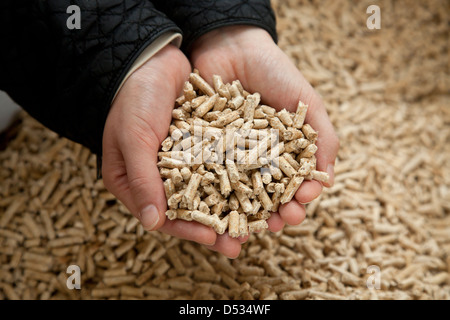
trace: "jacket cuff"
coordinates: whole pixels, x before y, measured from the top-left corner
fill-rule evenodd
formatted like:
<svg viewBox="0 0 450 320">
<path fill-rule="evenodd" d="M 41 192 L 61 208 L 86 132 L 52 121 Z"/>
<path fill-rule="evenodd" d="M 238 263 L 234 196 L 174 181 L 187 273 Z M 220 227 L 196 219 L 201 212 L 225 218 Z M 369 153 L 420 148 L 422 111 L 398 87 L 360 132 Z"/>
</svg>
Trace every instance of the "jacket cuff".
<svg viewBox="0 0 450 320">
<path fill-rule="evenodd" d="M 183 38 L 182 51 L 189 52 L 194 41 L 205 33 L 221 27 L 235 25 L 250 25 L 259 27 L 265 29 L 271 36 L 276 43 L 278 40 L 276 30 L 276 18 L 269 0 L 219 0 L 221 1 L 207 0 L 188 1 L 182 0 L 167 0 L 163 1 L 156 1 L 154 4 L 179 26 L 183 33 Z"/>
<path fill-rule="evenodd" d="M 49 128 L 67 138 L 82 144 L 98 155 L 102 152 L 103 129 L 115 94 L 136 60 L 148 46 L 163 35 L 170 32 L 181 33 L 180 28 L 163 13 L 155 8 L 152 2 L 147 0 L 130 0 L 96 1 L 74 0 L 48 0 L 44 1 L 7 1 L 0 11 L 0 29 L 5 36 L 3 40 L 6 50 L 0 50 L 0 61 L 6 61 L 0 73 L 0 87 L 5 91 L 32 116 Z M 67 27 L 67 9 L 68 5 L 79 5 L 81 15 L 81 29 L 71 29 Z"/>
<path fill-rule="evenodd" d="M 163 34 L 153 42 L 145 48 L 142 52 L 136 59 L 123 79 L 116 91 L 111 104 L 112 105 L 116 97 L 126 80 L 138 69 L 162 49 L 169 44 L 171 44 L 179 48 L 181 47 L 182 39 L 181 33 L 170 31 Z"/>
</svg>

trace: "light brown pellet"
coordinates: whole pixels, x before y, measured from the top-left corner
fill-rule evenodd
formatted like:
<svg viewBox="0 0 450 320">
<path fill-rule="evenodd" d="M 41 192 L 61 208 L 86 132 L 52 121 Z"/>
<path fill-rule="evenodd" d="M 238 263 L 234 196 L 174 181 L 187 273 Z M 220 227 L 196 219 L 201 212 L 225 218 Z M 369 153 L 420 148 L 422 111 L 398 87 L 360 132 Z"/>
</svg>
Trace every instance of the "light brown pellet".
<svg viewBox="0 0 450 320">
<path fill-rule="evenodd" d="M 236 211 L 232 211 L 229 213 L 228 228 L 228 232 L 230 236 L 231 237 L 235 238 L 239 236 L 240 235 L 239 230 L 240 217 L 238 212 Z"/>
<path fill-rule="evenodd" d="M 246 91 L 239 80 L 225 84 L 219 75 L 212 76 L 212 87 L 195 69 L 183 87 L 183 97 L 178 98 L 169 133 L 171 134 L 162 142 L 162 150 L 158 153 L 160 174 L 164 181 L 168 209 L 165 213 L 169 219 L 193 220 L 209 226 L 221 234 L 227 230 L 232 237 L 251 234 L 253 230 L 261 230 L 268 227 L 262 222 L 270 217 L 272 211 L 277 211 L 280 204 L 290 201 L 304 179 L 326 180 L 326 174 L 315 170 L 315 159 L 317 132 L 309 125 L 304 123 L 307 107 L 300 101 L 295 114 L 283 109 L 278 112 L 272 107 L 260 104 L 262 98 L 260 94 Z"/>
<path fill-rule="evenodd" d="M 200 185 L 202 178 L 201 174 L 195 173 L 191 175 L 189 182 L 186 189 L 183 194 L 183 201 L 188 205 L 188 209 L 192 210 L 194 205 L 193 202 L 195 194 L 197 190 Z"/>
<path fill-rule="evenodd" d="M 306 219 L 300 226 L 285 226 L 280 232 L 251 234 L 237 259 L 229 259 L 198 244 L 191 244 L 192 250 L 184 250 L 185 240 L 175 241 L 163 232 L 146 232 L 115 196 L 106 190 L 101 179 L 95 179 L 96 157 L 89 150 L 46 129 L 28 115 L 20 113 L 20 126 L 14 126 L 0 153 L 0 265 L 0 300 L 15 295 L 24 300 L 47 299 L 211 299 L 367 299 L 449 300 L 449 282 L 443 280 L 450 271 L 448 211 L 450 207 L 448 171 L 448 96 L 445 91 L 447 40 L 441 33 L 447 28 L 444 9 L 430 1 L 421 3 L 411 2 L 405 12 L 416 19 L 390 19 L 396 29 L 404 30 L 396 38 L 396 54 L 389 55 L 389 59 L 375 59 L 390 47 L 381 41 L 375 48 L 367 44 L 376 39 L 360 33 L 348 38 L 348 29 L 353 29 L 360 19 L 356 16 L 367 8 L 357 2 L 351 11 L 339 0 L 332 6 L 317 6 L 305 1 L 300 8 L 297 1 L 272 1 L 279 23 L 279 44 L 323 97 L 330 120 L 342 142 L 335 165 L 336 183 L 333 188 L 325 188 L 319 198 L 306 205 Z M 245 101 L 236 111 L 230 108 L 229 84 L 220 85 L 219 98 L 202 120 L 210 122 L 220 120 L 221 113 L 238 112 L 232 126 L 248 128 L 249 122 L 244 120 L 244 103 L 250 93 L 235 85 Z M 301 126 L 288 126 L 279 139 L 285 143 L 304 137 L 301 127 L 321 108 L 319 99 L 305 96 L 306 91 L 286 93 L 305 97 L 311 105 Z M 181 141 L 192 135 L 193 123 L 189 119 L 173 121 L 169 132 L 174 142 L 169 154 L 162 150 L 158 158 L 175 156 Z M 182 91 L 174 106 L 191 115 L 209 96 L 193 86 Z M 253 131 L 261 122 L 269 131 L 268 115 L 275 116 L 292 98 L 271 92 L 278 109 L 257 105 L 253 117 Z M 205 189 L 200 183 L 198 194 L 202 200 L 220 185 L 212 164 L 204 164 L 204 169 L 195 170 L 188 157 L 175 157 L 188 165 L 184 169 L 203 175 L 211 171 L 216 177 Z M 81 266 L 81 290 L 67 290 L 65 270 L 70 263 Z M 302 148 L 289 153 L 299 164 L 312 160 L 299 174 L 312 180 L 311 170 L 317 170 L 314 158 L 301 158 Z M 366 282 L 372 274 L 367 271 L 370 265 L 379 265 L 381 273 L 381 290 L 368 290 Z M 96 230 L 90 240 L 78 210 L 78 199 L 82 201 Z M 84 243 L 58 247 L 49 247 L 47 241 L 74 236 L 86 239 Z M 101 279 L 134 274 L 136 281 L 112 287 L 104 284 Z M 168 254 L 172 247 L 185 267 L 185 277 L 180 277 Z M 284 173 L 280 180 L 262 174 L 264 187 L 273 182 L 269 196 L 273 197 L 276 183 L 290 184 Z M 249 151 L 257 140 L 249 136 L 230 147 Z M 61 171 L 61 178 L 52 190 L 42 192 L 53 171 Z M 239 180 L 255 191 L 250 174 L 254 171 L 243 167 Z M 134 240 L 137 244 L 117 259 L 114 251 L 125 242 Z M 229 216 L 232 191 L 228 198 L 222 197 L 221 221 Z M 330 267 L 330 263 L 362 279 L 358 285 Z M 307 24 L 307 16 L 326 16 L 320 24 Z M 170 176 L 178 192 L 186 188 L 190 175 L 179 184 Z M 344 15 L 347 28 L 333 28 Z M 251 270 L 263 267 L 265 275 L 251 275 Z M 410 36 L 418 25 L 423 29 L 419 37 Z M 147 247 L 152 251 L 144 258 L 137 258 Z M 12 215 L 5 214 L 16 202 L 18 206 Z M 152 263 L 149 256 L 158 250 L 157 261 Z M 260 201 L 257 196 L 251 200 L 254 210 Z M 181 222 L 173 225 L 188 228 L 189 223 Z M 300 109 L 294 101 L 289 110 Z M 36 226 L 35 232 L 29 228 L 31 220 Z M 318 131 L 319 138 L 325 139 L 325 132 Z M 210 130 L 202 126 L 202 132 L 205 136 Z M 300 238 L 308 239 L 302 249 Z M 401 70 L 402 82 L 394 70 Z M 254 170 L 263 172 L 268 164 Z M 196 96 L 189 101 L 187 91 Z M 430 16 L 435 18 L 432 23 L 426 23 Z M 156 277 L 155 266 L 161 269 Z"/>
<path fill-rule="evenodd" d="M 285 192 L 282 195 L 280 199 L 280 203 L 283 204 L 288 202 L 292 199 L 296 192 L 299 188 L 304 179 L 304 178 L 298 175 L 295 175 L 291 180 L 286 188 Z"/>
<path fill-rule="evenodd" d="M 294 118 L 293 123 L 293 127 L 299 129 L 300 129 L 303 127 L 308 107 L 307 105 L 303 104 L 303 102 L 299 101 L 296 112 Z"/>
<path fill-rule="evenodd" d="M 248 225 L 249 233 L 259 232 L 264 230 L 268 228 L 268 224 L 267 224 L 266 220 L 258 220 L 254 221 L 248 222 Z"/>
<path fill-rule="evenodd" d="M 213 96 L 215 93 L 214 89 L 199 75 L 196 73 L 191 73 L 189 77 L 189 79 L 193 86 L 209 96 Z"/>
</svg>

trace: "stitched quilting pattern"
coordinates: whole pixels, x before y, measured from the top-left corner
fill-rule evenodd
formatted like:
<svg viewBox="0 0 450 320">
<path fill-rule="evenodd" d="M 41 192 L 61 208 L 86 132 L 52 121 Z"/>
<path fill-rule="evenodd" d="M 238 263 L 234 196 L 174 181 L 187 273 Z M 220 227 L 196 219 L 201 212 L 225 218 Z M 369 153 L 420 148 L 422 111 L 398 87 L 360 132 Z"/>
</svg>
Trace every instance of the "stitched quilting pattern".
<svg viewBox="0 0 450 320">
<path fill-rule="evenodd" d="M 96 153 L 100 153 L 104 123 L 115 91 L 134 60 L 144 48 L 163 33 L 170 30 L 181 32 L 179 28 L 149 1 L 143 0 L 79 0 L 16 1 L 3 0 L 0 22 L 2 33 L 12 35 L 7 41 L 10 50 L 0 55 L 10 62 L 11 67 L 6 66 L 0 77 L 0 88 L 4 90 L 33 116 L 51 129 L 75 141 L 83 144 Z M 81 10 L 81 30 L 69 30 L 65 24 L 70 15 L 66 12 L 68 5 L 78 5 Z"/>
<path fill-rule="evenodd" d="M 232 24 L 252 24 L 266 29 L 276 41 L 275 18 L 269 0 L 223 0 L 217 1 L 195 0 L 38 0 L 1 0 L 0 5 L 0 37 L 8 50 L 0 50 L 0 61 L 9 61 L 0 65 L 0 88 L 6 92 L 35 118 L 54 131 L 91 149 L 94 153 L 101 154 L 103 129 L 112 99 L 121 81 L 140 52 L 164 32 L 171 31 L 184 33 L 183 49 L 187 49 L 198 36 L 215 28 Z M 81 13 L 81 30 L 69 30 L 65 24 L 69 16 L 66 9 L 71 5 L 79 6 Z"/>
<path fill-rule="evenodd" d="M 165 13 L 182 29 L 184 34 L 183 49 L 188 51 L 191 45 L 196 38 L 209 31 L 216 28 L 227 25 L 243 24 L 259 26 L 269 32 L 276 43 L 277 40 L 275 16 L 270 4 L 270 0 L 222 0 L 218 1 L 210 0 L 185 1 L 181 0 L 156 0 L 154 2 L 156 7 Z"/>
</svg>

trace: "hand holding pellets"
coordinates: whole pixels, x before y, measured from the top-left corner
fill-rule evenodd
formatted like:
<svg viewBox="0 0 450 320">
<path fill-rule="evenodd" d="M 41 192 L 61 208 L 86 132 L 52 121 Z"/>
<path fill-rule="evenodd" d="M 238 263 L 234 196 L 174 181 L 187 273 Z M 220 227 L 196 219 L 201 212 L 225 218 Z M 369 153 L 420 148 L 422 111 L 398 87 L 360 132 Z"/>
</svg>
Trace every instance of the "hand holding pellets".
<svg viewBox="0 0 450 320">
<path fill-rule="evenodd" d="M 316 170 L 316 160 L 314 155 L 317 150 L 316 141 L 319 134 L 308 124 L 304 123 L 308 106 L 300 101 L 295 114 L 284 109 L 278 112 L 272 107 L 260 104 L 261 98 L 259 93 L 252 94 L 246 91 L 238 80 L 225 84 L 219 75 L 213 77 L 214 89 L 196 71 L 191 74 L 183 89 L 183 95 L 176 100 L 177 107 L 172 111 L 172 123 L 169 130 L 169 136 L 163 141 L 158 164 L 161 176 L 163 178 L 168 208 L 166 214 L 170 220 L 179 219 L 198 222 L 211 227 L 220 235 L 227 231 L 231 237 L 244 236 L 267 228 L 267 220 L 272 213 L 278 210 L 279 205 L 290 201 L 304 180 L 313 179 L 324 182 L 328 181 L 328 173 Z"/>
</svg>

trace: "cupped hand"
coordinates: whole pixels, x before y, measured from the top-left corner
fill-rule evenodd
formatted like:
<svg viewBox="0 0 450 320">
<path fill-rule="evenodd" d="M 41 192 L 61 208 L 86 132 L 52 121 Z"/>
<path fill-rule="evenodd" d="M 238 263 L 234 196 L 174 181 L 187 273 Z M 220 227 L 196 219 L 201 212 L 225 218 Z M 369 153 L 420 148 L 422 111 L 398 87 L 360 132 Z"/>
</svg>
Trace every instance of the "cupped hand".
<svg viewBox="0 0 450 320">
<path fill-rule="evenodd" d="M 262 97 L 262 102 L 279 110 L 285 108 L 292 112 L 296 111 L 299 100 L 308 105 L 306 120 L 319 134 L 317 142 L 318 149 L 316 153 L 318 170 L 328 172 L 330 178 L 329 183 L 323 184 L 317 181 L 305 181 L 301 186 L 292 201 L 281 206 L 278 213 L 273 214 L 268 221 L 270 231 L 276 231 L 281 230 L 285 224 L 294 225 L 301 223 L 306 216 L 304 204 L 310 202 L 320 195 L 323 185 L 330 187 L 334 181 L 334 165 L 339 146 L 338 138 L 330 121 L 321 98 L 291 61 L 274 42 L 268 33 L 260 28 L 249 26 L 231 26 L 214 30 L 200 37 L 193 45 L 190 57 L 193 67 L 198 69 L 203 77 L 211 83 L 213 74 L 221 75 L 225 83 L 238 79 L 246 90 L 252 93 L 259 92 Z M 241 244 L 238 240 L 223 236 L 219 236 L 215 245 L 209 247 L 213 250 L 227 251 L 231 256 L 239 254 Z"/>
<path fill-rule="evenodd" d="M 111 192 L 121 201 L 142 224 L 146 230 L 159 230 L 177 237 L 208 245 L 216 243 L 216 234 L 212 229 L 198 223 L 179 220 L 172 220 L 166 219 L 165 212 L 167 208 L 163 184 L 157 165 L 157 155 L 161 142 L 166 138 L 171 120 L 171 114 L 175 100 L 182 91 L 183 82 L 188 79 L 191 68 L 189 62 L 182 52 L 176 47 L 169 45 L 159 52 L 131 75 L 121 88 L 114 102 L 108 115 L 103 134 L 103 148 L 102 173 L 105 186 Z"/>
</svg>

